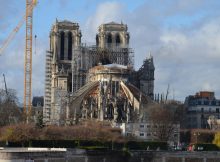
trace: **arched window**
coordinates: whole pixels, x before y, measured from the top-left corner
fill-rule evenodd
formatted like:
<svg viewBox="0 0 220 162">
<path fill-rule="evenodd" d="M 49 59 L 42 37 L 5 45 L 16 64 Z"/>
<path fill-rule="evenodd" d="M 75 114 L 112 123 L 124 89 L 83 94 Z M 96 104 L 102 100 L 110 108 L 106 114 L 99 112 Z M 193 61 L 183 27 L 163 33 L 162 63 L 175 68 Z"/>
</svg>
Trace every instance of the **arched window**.
<svg viewBox="0 0 220 162">
<path fill-rule="evenodd" d="M 60 60 L 64 60 L 64 32 L 61 32 L 60 35 Z"/>
<path fill-rule="evenodd" d="M 110 32 L 107 37 L 107 43 L 110 44 L 112 43 L 112 36 Z"/>
<path fill-rule="evenodd" d="M 120 45 L 121 41 L 120 39 L 120 35 L 118 33 L 116 36 L 116 45 Z"/>
<path fill-rule="evenodd" d="M 129 44 L 130 36 L 129 34 L 126 35 L 127 43 L 128 44 Z"/>
<path fill-rule="evenodd" d="M 68 34 L 68 60 L 72 60 L 72 42 L 73 42 L 72 38 L 72 34 L 70 31 Z"/>
<path fill-rule="evenodd" d="M 96 38 L 96 46 L 99 46 L 99 37 L 97 33 Z"/>
</svg>

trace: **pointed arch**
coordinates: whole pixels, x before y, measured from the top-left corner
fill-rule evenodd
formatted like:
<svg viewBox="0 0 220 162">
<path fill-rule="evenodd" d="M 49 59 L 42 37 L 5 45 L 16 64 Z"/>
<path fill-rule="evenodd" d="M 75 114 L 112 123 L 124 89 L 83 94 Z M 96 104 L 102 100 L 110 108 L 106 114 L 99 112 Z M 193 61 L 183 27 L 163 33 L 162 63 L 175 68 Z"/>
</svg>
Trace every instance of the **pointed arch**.
<svg viewBox="0 0 220 162">
<path fill-rule="evenodd" d="M 116 36 L 115 40 L 116 38 L 116 45 L 120 45 L 121 41 L 121 39 L 119 33 L 117 33 Z"/>
<path fill-rule="evenodd" d="M 72 60 L 72 50 L 73 40 L 72 33 L 70 32 L 68 32 L 68 60 Z"/>
<path fill-rule="evenodd" d="M 65 35 L 65 34 L 62 30 L 60 33 L 60 60 L 64 60 L 64 45 L 65 41 L 64 43 Z"/>
<path fill-rule="evenodd" d="M 107 43 L 110 44 L 112 43 L 112 34 L 110 33 L 108 33 L 107 38 Z"/>
<path fill-rule="evenodd" d="M 97 33 L 96 38 L 96 46 L 99 46 L 99 37 Z"/>
<path fill-rule="evenodd" d="M 130 35 L 128 34 L 126 35 L 127 43 L 128 45 L 130 40 Z"/>
</svg>

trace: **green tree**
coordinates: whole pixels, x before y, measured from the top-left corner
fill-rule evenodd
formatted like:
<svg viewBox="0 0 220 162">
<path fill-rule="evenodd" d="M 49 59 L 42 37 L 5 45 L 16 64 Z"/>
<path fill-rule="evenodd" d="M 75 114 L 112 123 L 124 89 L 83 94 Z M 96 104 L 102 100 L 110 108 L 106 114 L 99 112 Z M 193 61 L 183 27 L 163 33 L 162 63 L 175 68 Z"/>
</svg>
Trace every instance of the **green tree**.
<svg viewBox="0 0 220 162">
<path fill-rule="evenodd" d="M 12 126 L 8 127 L 5 127 L 1 128 L 0 139 L 0 141 L 5 141 L 6 143 L 6 145 L 8 145 L 8 141 L 11 141 L 13 138 L 14 131 L 14 127 L 10 127 Z"/>
<path fill-rule="evenodd" d="M 216 144 L 219 148 L 220 146 L 220 132 L 217 132 L 215 135 L 213 142 L 213 144 Z"/>
</svg>

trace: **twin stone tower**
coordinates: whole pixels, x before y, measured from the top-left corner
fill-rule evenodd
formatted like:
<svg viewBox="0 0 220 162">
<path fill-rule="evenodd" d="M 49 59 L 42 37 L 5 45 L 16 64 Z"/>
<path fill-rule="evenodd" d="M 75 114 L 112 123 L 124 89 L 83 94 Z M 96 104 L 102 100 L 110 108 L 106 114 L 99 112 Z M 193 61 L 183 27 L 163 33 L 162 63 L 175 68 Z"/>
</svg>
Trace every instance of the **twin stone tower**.
<svg viewBox="0 0 220 162">
<path fill-rule="evenodd" d="M 98 34 L 95 36 L 96 44 L 88 46 L 88 45 L 81 43 L 82 34 L 80 30 L 79 24 L 68 21 L 56 21 L 51 30 L 50 35 L 50 49 L 46 55 L 45 95 L 44 102 L 43 117 L 45 124 L 53 124 L 60 125 L 77 123 L 86 120 L 109 121 L 113 123 L 134 122 L 140 120 L 144 120 L 144 111 L 149 103 L 151 103 L 154 96 L 154 69 L 153 57 L 146 58 L 139 70 L 135 71 L 133 66 L 134 52 L 129 46 L 130 35 L 126 24 L 112 22 L 100 25 L 98 29 Z"/>
</svg>

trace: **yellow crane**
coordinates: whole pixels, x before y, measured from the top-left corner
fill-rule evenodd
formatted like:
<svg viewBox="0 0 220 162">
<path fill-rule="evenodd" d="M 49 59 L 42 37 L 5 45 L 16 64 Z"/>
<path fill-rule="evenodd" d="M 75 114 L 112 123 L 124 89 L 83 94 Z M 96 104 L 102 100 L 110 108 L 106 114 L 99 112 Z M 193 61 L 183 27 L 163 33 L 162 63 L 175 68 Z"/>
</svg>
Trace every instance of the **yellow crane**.
<svg viewBox="0 0 220 162">
<path fill-rule="evenodd" d="M 26 35 L 25 50 L 25 54 L 24 73 L 24 113 L 26 116 L 27 122 L 28 124 L 31 113 L 32 103 L 31 105 L 32 89 L 32 32 L 33 12 L 33 8 L 37 3 L 37 1 L 35 0 L 26 0 Z"/>
<path fill-rule="evenodd" d="M 24 59 L 25 57 L 24 64 L 24 108 L 23 110 L 27 120 L 28 123 L 31 113 L 31 107 L 32 81 L 32 35 L 33 9 L 36 5 L 37 4 L 37 0 L 26 0 L 26 13 L 22 18 L 17 25 L 9 35 L 5 41 L 4 41 L 2 46 L 0 48 L 0 56 L 6 48 L 10 42 L 14 37 L 21 27 L 26 20 L 26 31 L 25 48 L 25 52 Z"/>
</svg>

